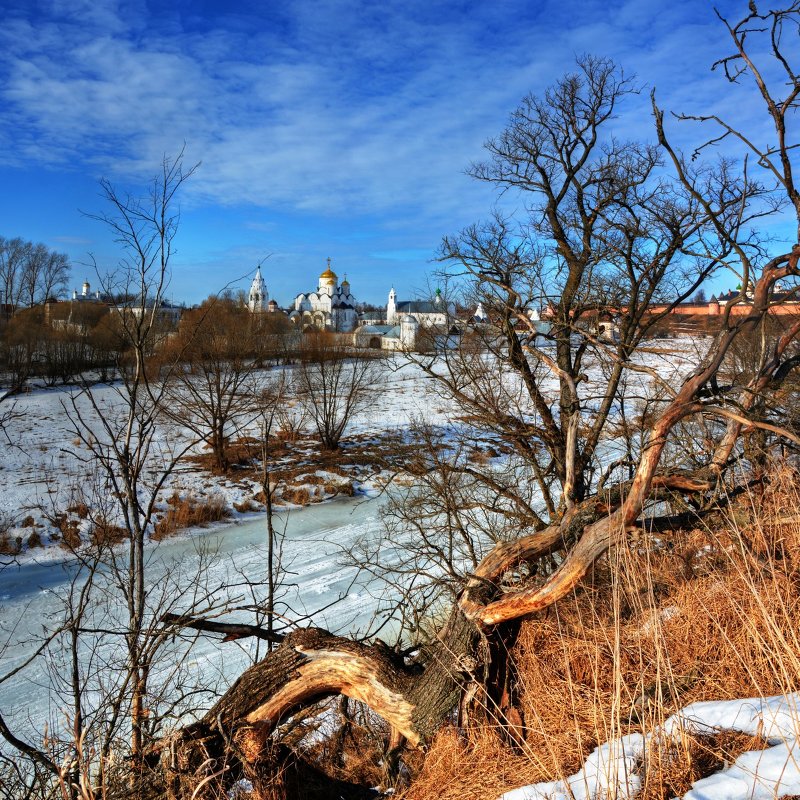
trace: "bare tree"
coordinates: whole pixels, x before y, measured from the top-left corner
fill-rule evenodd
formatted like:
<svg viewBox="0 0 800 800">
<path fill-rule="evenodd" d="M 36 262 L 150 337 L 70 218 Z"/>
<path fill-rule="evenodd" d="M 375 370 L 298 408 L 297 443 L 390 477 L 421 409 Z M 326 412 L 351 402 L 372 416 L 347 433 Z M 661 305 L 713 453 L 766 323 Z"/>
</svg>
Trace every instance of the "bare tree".
<svg viewBox="0 0 800 800">
<path fill-rule="evenodd" d="M 397 523 L 421 530 L 408 546 L 419 556 L 404 567 L 416 575 L 401 607 L 406 611 L 416 599 L 416 617 L 442 596 L 434 586 L 457 592 L 491 546 L 555 524 L 611 480 L 631 479 L 646 438 L 630 414 L 670 376 L 657 376 L 640 350 L 654 328 L 724 263 L 733 248 L 715 229 L 756 213 L 748 205 L 762 190 L 737 178 L 723 167 L 694 166 L 692 176 L 712 199 L 706 208 L 676 179 L 666 178 L 656 146 L 619 141 L 606 132 L 620 103 L 634 96 L 634 86 L 608 61 L 585 56 L 574 74 L 566 76 L 541 98 L 526 97 L 501 135 L 487 143 L 490 160 L 471 169 L 476 177 L 523 196 L 526 213 L 512 220 L 495 213 L 492 219 L 444 239 L 440 255 L 453 278 L 460 280 L 470 300 L 482 305 L 487 318 L 464 337 L 460 346 L 412 358 L 430 377 L 435 390 L 457 406 L 468 424 L 451 428 L 449 447 L 433 443 L 427 430 L 420 431 L 419 489 L 391 498 L 388 546 L 396 539 Z M 541 576 L 554 564 L 544 559 L 532 569 Z"/>
<path fill-rule="evenodd" d="M 162 623 L 161 615 L 180 601 L 182 608 L 205 610 L 212 601 L 201 577 L 170 575 L 153 581 L 147 552 L 162 489 L 183 453 L 194 444 L 194 439 L 164 433 L 164 406 L 167 400 L 168 370 L 156 357 L 161 304 L 167 290 L 178 219 L 175 207 L 178 191 L 196 168 L 184 169 L 181 152 L 176 159 L 165 158 L 146 199 L 120 194 L 107 180 L 101 183 L 110 212 L 92 216 L 112 229 L 124 252 L 120 268 L 105 289 L 119 288 L 137 301 L 115 309 L 125 349 L 119 366 L 120 382 L 112 387 L 112 403 L 87 381 L 64 406 L 74 433 L 96 477 L 96 489 L 86 503 L 104 519 L 97 521 L 98 540 L 84 549 L 80 544 L 73 552 L 83 569 L 64 599 L 65 617 L 57 633 L 68 638 L 66 652 L 72 654 L 65 691 L 72 700 L 73 740 L 81 767 L 80 779 L 106 790 L 105 774 L 114 750 L 121 749 L 120 736 L 127 735 L 132 779 L 137 780 L 144 767 L 145 747 L 157 735 L 165 718 L 172 718 L 186 696 L 175 676 L 180 670 L 180 659 L 156 676 L 160 655 L 169 649 L 176 629 Z M 46 766 L 56 763 L 59 779 L 63 778 L 58 761 L 0 730 L 11 744 Z M 86 709 L 86 694 L 95 690 L 91 718 Z M 77 657 L 78 651 L 90 654 L 88 662 Z M 164 683 L 172 688 L 169 694 L 158 690 Z"/>
<path fill-rule="evenodd" d="M 68 258 L 65 254 L 51 251 L 42 243 L 28 246 L 21 277 L 22 289 L 22 298 L 25 304 L 30 307 L 56 298 L 66 290 L 70 267 Z"/>
<path fill-rule="evenodd" d="M 51 250 L 43 244 L 35 244 L 18 238 L 7 240 L 0 236 L 0 301 L 16 308 L 24 305 L 30 307 L 57 297 L 66 290 L 70 267 L 68 255 Z"/>
<path fill-rule="evenodd" d="M 179 218 L 174 206 L 177 193 L 196 168 L 184 169 L 182 151 L 175 159 L 165 158 L 159 173 L 152 182 L 149 194 L 144 200 L 121 194 L 105 179 L 101 185 L 111 212 L 92 216 L 111 229 L 124 252 L 116 282 L 123 292 L 137 297 L 137 303 L 118 310 L 128 347 L 129 363 L 121 370 L 122 380 L 119 392 L 121 414 L 109 416 L 89 387 L 72 400 L 70 412 L 75 431 L 102 470 L 118 502 L 128 547 L 125 564 L 119 570 L 119 589 L 128 609 L 125 631 L 130 698 L 131 754 L 135 767 L 141 767 L 146 742 L 153 729 L 146 708 L 151 668 L 160 644 L 166 641 L 165 634 L 154 618 L 150 600 L 151 589 L 146 576 L 145 546 L 150 534 L 159 493 L 181 455 L 190 447 L 190 442 L 164 452 L 157 442 L 158 424 L 163 412 L 168 380 L 154 381 L 147 364 L 160 321 L 160 309 L 170 282 L 170 265 Z M 159 461 L 154 480 L 147 477 L 155 459 Z M 81 398 L 88 402 L 89 413 L 81 403 Z"/>
<path fill-rule="evenodd" d="M 179 742 L 187 768 L 201 769 L 201 754 L 191 742 L 204 736 L 204 756 L 225 752 L 225 737 L 255 722 L 271 730 L 288 711 L 319 697 L 339 693 L 364 700 L 413 746 L 428 740 L 444 716 L 477 684 L 489 693 L 499 676 L 494 645 L 518 620 L 556 602 L 576 586 L 596 559 L 646 522 L 667 530 L 671 520 L 654 520 L 671 492 L 704 507 L 729 477 L 728 468 L 743 429 L 758 426 L 792 438 L 791 432 L 749 416 L 758 395 L 784 380 L 797 363 L 797 323 L 766 344 L 755 369 L 738 383 L 722 384 L 719 372 L 735 341 L 767 316 L 776 281 L 797 280 L 800 245 L 771 257 L 750 227 L 780 206 L 780 193 L 800 212 L 791 170 L 794 151 L 786 130 L 795 112 L 798 86 L 782 36 L 787 29 L 797 32 L 800 10 L 796 2 L 783 12 L 752 13 L 739 25 L 727 25 L 736 53 L 723 63 L 733 79 L 753 77 L 775 124 L 776 137 L 758 159 L 777 180 L 777 195 L 726 160 L 710 167 L 682 158 L 669 143 L 661 110 L 654 106 L 659 149 L 617 142 L 599 133 L 632 87 L 608 62 L 589 58 L 541 99 L 528 98 L 501 137 L 489 143 L 490 161 L 473 169 L 478 178 L 528 193 L 532 215 L 523 227 L 500 218 L 445 241 L 442 255 L 460 265 L 492 309 L 485 345 L 499 364 L 486 374 L 475 351 L 444 355 L 460 362 L 457 370 L 445 370 L 439 385 L 459 400 L 473 424 L 491 408 L 487 429 L 510 448 L 541 491 L 541 505 L 508 497 L 518 534 L 493 546 L 470 573 L 447 620 L 432 640 L 408 657 L 311 629 L 292 633 L 268 658 L 248 671 L 205 718 L 183 730 Z M 740 270 L 746 290 L 727 307 L 719 332 L 682 379 L 661 383 L 662 396 L 641 420 L 639 447 L 631 435 L 623 470 L 605 468 L 599 453 L 605 429 L 612 430 L 627 375 L 643 375 L 658 383 L 658 373 L 635 356 L 654 321 L 679 300 L 689 298 L 719 265 Z M 671 459 L 671 445 L 687 424 L 723 421 L 692 471 Z M 779 66 L 790 79 L 786 96 L 774 100 L 752 59 L 759 29 L 763 29 Z M 617 336 L 602 336 L 585 323 L 599 310 L 617 317 Z M 549 311 L 547 325 L 537 324 L 528 311 L 540 296 Z M 442 476 L 456 468 L 460 477 L 470 474 L 453 461 L 430 465 Z M 475 478 L 487 489 L 498 473 L 486 470 Z M 723 124 L 723 133 L 749 143 L 753 139 Z M 496 493 L 501 514 L 508 481 Z M 659 164 L 662 157 L 672 170 L 668 182 Z M 599 366 L 591 382 L 586 372 Z M 513 368 L 514 382 L 503 380 Z"/>
<path fill-rule="evenodd" d="M 30 244 L 18 237 L 10 240 L 0 237 L 0 288 L 3 294 L 2 302 L 14 308 L 20 305 L 23 284 L 22 277 L 24 270 L 24 263 Z"/>
<path fill-rule="evenodd" d="M 169 344 L 168 359 L 182 362 L 181 368 L 176 370 L 168 386 L 168 402 L 164 408 L 178 423 L 187 427 L 211 447 L 217 470 L 223 473 L 229 469 L 227 446 L 230 435 L 255 419 L 255 367 L 258 341 L 252 326 L 252 316 L 245 306 L 231 299 L 211 297 L 197 309 L 184 314 L 177 335 Z"/>
<path fill-rule="evenodd" d="M 325 333 L 309 333 L 304 338 L 299 354 L 300 360 L 296 373 L 296 391 L 316 428 L 323 449 L 331 451 L 338 449 L 342 437 L 353 416 L 374 398 L 382 375 L 379 364 L 374 355 L 356 351 L 333 334 Z"/>
</svg>

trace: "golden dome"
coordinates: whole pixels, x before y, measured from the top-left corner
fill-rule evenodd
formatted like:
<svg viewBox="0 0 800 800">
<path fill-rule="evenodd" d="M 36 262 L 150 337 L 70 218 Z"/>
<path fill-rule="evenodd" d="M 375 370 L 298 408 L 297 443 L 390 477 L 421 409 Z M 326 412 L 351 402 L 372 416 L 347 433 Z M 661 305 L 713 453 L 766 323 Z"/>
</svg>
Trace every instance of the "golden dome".
<svg viewBox="0 0 800 800">
<path fill-rule="evenodd" d="M 320 275 L 320 280 L 324 279 L 336 281 L 338 276 L 331 270 L 331 259 L 332 258 L 328 257 L 327 262 L 327 267 L 325 271 Z"/>
</svg>

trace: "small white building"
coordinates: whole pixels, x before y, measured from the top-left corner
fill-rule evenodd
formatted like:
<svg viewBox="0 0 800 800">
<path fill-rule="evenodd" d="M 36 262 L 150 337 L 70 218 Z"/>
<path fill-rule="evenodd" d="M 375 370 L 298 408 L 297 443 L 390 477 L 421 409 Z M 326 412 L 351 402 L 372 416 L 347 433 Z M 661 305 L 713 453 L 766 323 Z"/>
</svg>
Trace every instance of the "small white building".
<svg viewBox="0 0 800 800">
<path fill-rule="evenodd" d="M 363 325 L 359 327 L 354 335 L 354 342 L 356 346 L 368 348 L 395 351 L 412 351 L 417 349 L 420 326 L 416 319 L 410 315 L 405 315 L 397 325 Z"/>
<path fill-rule="evenodd" d="M 289 314 L 290 321 L 303 329 L 310 328 L 340 332 L 348 332 L 354 330 L 357 324 L 358 316 L 356 308 L 357 302 L 351 292 L 349 283 L 346 278 L 339 285 L 337 276 L 331 268 L 331 259 L 327 258 L 327 268 L 319 277 L 317 291 L 298 294 L 294 302 L 294 308 Z"/>
<path fill-rule="evenodd" d="M 454 321 L 456 310 L 454 305 L 446 303 L 441 294 L 441 290 L 437 288 L 433 297 L 429 300 L 398 301 L 394 287 L 389 291 L 386 314 L 386 324 L 395 325 L 403 318 L 408 315 L 413 316 L 421 327 L 448 327 Z"/>
</svg>

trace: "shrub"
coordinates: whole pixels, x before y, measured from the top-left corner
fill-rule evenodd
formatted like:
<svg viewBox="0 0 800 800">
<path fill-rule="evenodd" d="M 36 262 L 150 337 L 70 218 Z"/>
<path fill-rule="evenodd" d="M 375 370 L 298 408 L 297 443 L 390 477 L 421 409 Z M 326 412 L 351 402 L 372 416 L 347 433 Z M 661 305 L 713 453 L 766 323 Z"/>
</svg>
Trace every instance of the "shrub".
<svg viewBox="0 0 800 800">
<path fill-rule="evenodd" d="M 306 486 L 291 486 L 285 488 L 282 496 L 284 501 L 292 504 L 304 506 L 310 503 L 311 497 L 309 490 Z"/>
<path fill-rule="evenodd" d="M 111 523 L 105 517 L 101 517 L 94 521 L 90 534 L 92 543 L 100 547 L 117 545 L 128 539 L 128 534 L 126 530 L 120 526 Z"/>
<path fill-rule="evenodd" d="M 6 533 L 0 533 L 0 556 L 14 556 L 20 554 L 22 547 L 22 538 L 18 536 L 16 537 L 12 537 Z"/>
</svg>

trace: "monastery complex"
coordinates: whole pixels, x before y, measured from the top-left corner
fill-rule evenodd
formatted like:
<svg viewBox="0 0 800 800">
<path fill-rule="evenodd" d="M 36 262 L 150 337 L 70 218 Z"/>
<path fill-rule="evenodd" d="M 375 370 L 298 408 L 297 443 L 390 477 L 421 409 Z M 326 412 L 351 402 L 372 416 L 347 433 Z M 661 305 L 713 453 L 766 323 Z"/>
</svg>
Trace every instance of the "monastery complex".
<svg viewBox="0 0 800 800">
<path fill-rule="evenodd" d="M 322 330 L 346 333 L 355 332 L 358 339 L 368 346 L 389 349 L 402 349 L 413 347 L 420 328 L 434 328 L 447 332 L 455 317 L 456 310 L 454 305 L 445 301 L 438 288 L 430 300 L 399 301 L 393 286 L 389 291 L 385 310 L 359 314 L 356 300 L 346 276 L 340 283 L 328 257 L 326 269 L 319 275 L 316 290 L 298 294 L 288 309 L 282 310 L 274 300 L 270 300 L 264 279 L 258 267 L 248 294 L 247 304 L 252 313 L 282 312 L 287 314 L 289 321 L 300 330 Z"/>
</svg>

